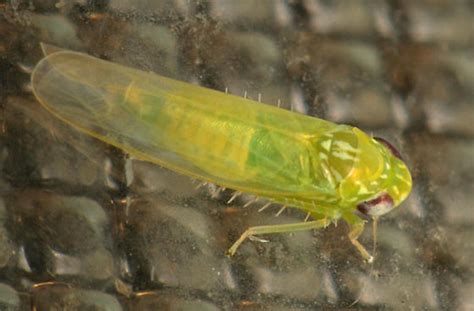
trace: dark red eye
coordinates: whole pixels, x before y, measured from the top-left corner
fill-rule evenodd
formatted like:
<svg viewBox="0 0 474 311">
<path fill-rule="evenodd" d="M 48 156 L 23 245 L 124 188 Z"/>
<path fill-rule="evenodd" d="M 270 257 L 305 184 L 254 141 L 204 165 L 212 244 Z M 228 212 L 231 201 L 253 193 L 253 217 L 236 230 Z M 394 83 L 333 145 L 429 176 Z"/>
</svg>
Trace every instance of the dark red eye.
<svg viewBox="0 0 474 311">
<path fill-rule="evenodd" d="M 386 193 L 382 193 L 382 194 L 374 199 L 360 203 L 357 206 L 358 211 L 365 215 L 370 216 L 379 216 L 384 214 L 393 209 L 394 205 L 394 202 L 390 195 Z"/>
<path fill-rule="evenodd" d="M 388 148 L 394 156 L 398 158 L 403 161 L 402 157 L 400 153 L 391 143 L 384 139 L 379 137 L 374 137 L 375 141 L 376 140 Z"/>
</svg>

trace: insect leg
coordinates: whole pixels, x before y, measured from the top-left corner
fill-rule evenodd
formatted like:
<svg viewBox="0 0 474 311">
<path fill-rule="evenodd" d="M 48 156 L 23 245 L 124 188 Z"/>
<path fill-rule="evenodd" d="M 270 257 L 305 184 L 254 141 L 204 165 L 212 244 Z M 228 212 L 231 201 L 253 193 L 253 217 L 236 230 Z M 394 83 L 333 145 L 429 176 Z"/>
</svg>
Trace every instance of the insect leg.
<svg viewBox="0 0 474 311">
<path fill-rule="evenodd" d="M 279 211 L 275 214 L 275 218 L 276 217 L 280 216 L 287 207 L 286 205 L 285 205 L 281 207 Z"/>
<path fill-rule="evenodd" d="M 258 212 L 262 212 L 263 211 L 267 208 L 272 204 L 272 202 L 268 202 L 258 210 Z"/>
<path fill-rule="evenodd" d="M 364 230 L 364 228 L 365 222 L 361 220 L 353 224 L 351 224 L 351 230 L 348 235 L 351 242 L 357 249 L 362 256 L 368 263 L 372 263 L 374 261 L 374 257 L 371 255 L 369 253 L 361 243 L 357 240 Z"/>
<path fill-rule="evenodd" d="M 326 219 L 323 219 L 312 221 L 307 222 L 290 224 L 276 225 L 257 226 L 248 228 L 240 237 L 229 249 L 226 254 L 229 256 L 233 256 L 239 247 L 246 239 L 251 237 L 251 236 L 263 234 L 282 233 L 300 231 L 323 228 L 330 224 L 330 220 Z"/>
<path fill-rule="evenodd" d="M 207 182 L 200 182 L 195 188 L 195 190 L 197 190 L 206 185 L 207 185 Z"/>
<path fill-rule="evenodd" d="M 243 204 L 243 208 L 245 208 L 258 201 L 259 199 L 259 197 L 256 197 L 254 198 L 249 201 L 244 205 Z"/>
<path fill-rule="evenodd" d="M 227 202 L 227 204 L 230 204 L 235 198 L 241 194 L 241 193 L 240 191 L 236 191 L 232 196 Z"/>
</svg>

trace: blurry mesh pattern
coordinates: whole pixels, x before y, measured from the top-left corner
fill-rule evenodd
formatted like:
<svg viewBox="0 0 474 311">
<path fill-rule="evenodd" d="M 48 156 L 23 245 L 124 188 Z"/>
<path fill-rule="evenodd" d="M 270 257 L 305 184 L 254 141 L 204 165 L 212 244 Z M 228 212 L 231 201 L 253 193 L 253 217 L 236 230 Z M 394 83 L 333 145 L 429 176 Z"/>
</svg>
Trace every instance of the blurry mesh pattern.
<svg viewBox="0 0 474 311">
<path fill-rule="evenodd" d="M 355 308 L 361 310 L 474 310 L 474 191 L 474 80 L 473 1 L 366 1 L 178 0 L 41 1 L 10 0 L 0 6 L 0 310 L 302 310 Z M 319 231 L 263 236 L 270 242 L 246 241 L 231 259 L 223 254 L 248 226 L 302 221 L 306 215 L 288 208 L 275 217 L 280 208 L 273 206 L 259 213 L 264 201 L 243 206 L 254 199 L 244 193 L 227 205 L 234 192 L 209 184 L 204 185 L 163 168 L 137 160 L 62 123 L 41 107 L 32 94 L 28 79 L 32 68 L 41 58 L 40 41 L 93 55 L 113 62 L 257 100 L 339 123 L 346 123 L 393 142 L 401 152 L 414 177 L 414 189 L 409 199 L 394 211 L 380 219 L 375 264 L 365 264 L 347 238 L 347 227 L 342 222 Z M 369 247 L 372 242 L 369 225 L 360 242 Z"/>
</svg>

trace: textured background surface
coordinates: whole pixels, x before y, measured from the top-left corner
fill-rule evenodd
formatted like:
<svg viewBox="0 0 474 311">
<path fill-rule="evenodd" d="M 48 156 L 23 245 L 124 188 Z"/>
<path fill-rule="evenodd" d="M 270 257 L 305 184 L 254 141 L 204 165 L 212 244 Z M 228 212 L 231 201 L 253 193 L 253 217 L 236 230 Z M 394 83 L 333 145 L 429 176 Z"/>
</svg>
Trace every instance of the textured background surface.
<svg viewBox="0 0 474 311">
<path fill-rule="evenodd" d="M 31 1 L 11 0 L 0 4 L 0 310 L 145 310 L 156 309 L 185 310 L 305 310 L 325 308 L 372 310 L 474 310 L 474 119 L 473 2 L 440 0 L 320 1 L 215 1 L 87 0 Z M 380 220 L 377 258 L 373 267 L 364 263 L 346 238 L 347 227 L 343 224 L 320 231 L 268 236 L 270 243 L 246 242 L 231 260 L 222 254 L 248 225 L 291 222 L 305 217 L 291 209 L 276 218 L 277 209 L 258 213 L 258 205 L 241 208 L 249 198 L 242 196 L 230 205 L 225 204 L 232 192 L 217 193 L 211 186 L 195 190 L 196 184 L 187 178 L 155 166 L 127 158 L 124 154 L 61 123 L 40 107 L 29 90 L 29 71 L 41 57 L 40 41 L 80 51 L 126 65 L 214 88 L 256 98 L 262 93 L 262 102 L 275 105 L 280 99 L 284 107 L 337 122 L 348 123 L 385 138 L 397 145 L 412 169 L 415 185 L 411 197 L 398 209 Z M 369 246 L 371 241 L 368 229 L 361 242 Z"/>
</svg>

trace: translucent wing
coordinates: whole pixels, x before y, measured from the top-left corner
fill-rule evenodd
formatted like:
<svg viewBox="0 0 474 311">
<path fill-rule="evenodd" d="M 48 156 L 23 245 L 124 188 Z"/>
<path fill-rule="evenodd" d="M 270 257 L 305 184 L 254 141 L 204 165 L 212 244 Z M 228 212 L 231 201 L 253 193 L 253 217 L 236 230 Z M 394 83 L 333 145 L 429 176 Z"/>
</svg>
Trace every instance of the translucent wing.
<svg viewBox="0 0 474 311">
<path fill-rule="evenodd" d="M 318 192 L 326 193 L 324 176 L 308 176 L 315 173 L 312 167 L 317 159 L 310 142 L 338 126 L 320 119 L 312 118 L 234 96 L 111 63 L 84 54 L 68 51 L 59 51 L 49 55 L 39 62 L 31 76 L 34 93 L 43 105 L 60 119 L 97 138 L 124 150 L 136 158 L 152 162 L 193 177 L 213 182 L 226 187 L 263 195 L 293 195 Z"/>
</svg>

